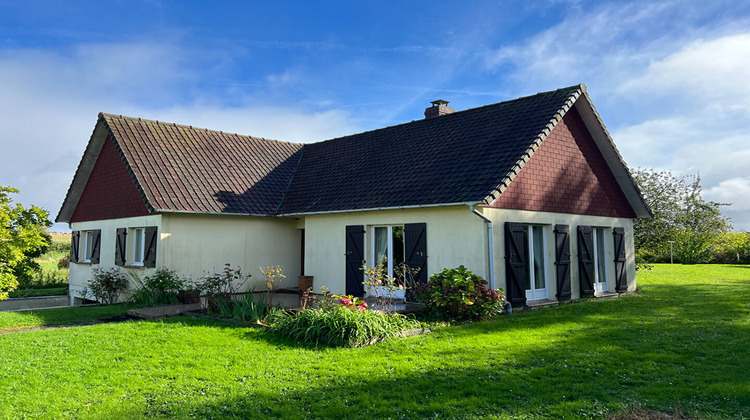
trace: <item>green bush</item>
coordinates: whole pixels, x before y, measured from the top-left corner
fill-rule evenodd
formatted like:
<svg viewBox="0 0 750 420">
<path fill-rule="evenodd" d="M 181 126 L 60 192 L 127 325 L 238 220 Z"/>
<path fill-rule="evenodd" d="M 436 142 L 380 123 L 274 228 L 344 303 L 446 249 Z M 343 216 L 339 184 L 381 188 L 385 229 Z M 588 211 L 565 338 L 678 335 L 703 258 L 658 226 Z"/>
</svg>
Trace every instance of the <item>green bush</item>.
<svg viewBox="0 0 750 420">
<path fill-rule="evenodd" d="M 67 284 L 63 287 L 49 287 L 19 290 L 19 289 L 13 291 L 9 293 L 9 298 L 24 298 L 33 297 L 50 296 L 54 296 L 67 295 L 69 290 Z"/>
<path fill-rule="evenodd" d="M 502 289 L 494 290 L 487 288 L 488 282 L 462 266 L 452 269 L 445 269 L 441 272 L 432 275 L 428 283 L 422 286 L 417 292 L 417 299 L 427 305 L 429 310 L 435 315 L 446 320 L 462 319 L 475 320 L 482 319 L 503 309 L 504 295 Z"/>
<path fill-rule="evenodd" d="M 119 268 L 111 268 L 107 270 L 96 268 L 93 271 L 94 278 L 89 281 L 87 290 L 83 293 L 87 296 L 90 294 L 99 302 L 105 305 L 115 304 L 119 298 L 120 293 L 126 290 L 128 286 L 128 281 L 124 273 Z"/>
<path fill-rule="evenodd" d="M 281 312 L 275 319 L 272 327 L 272 331 L 296 341 L 304 341 L 316 343 L 325 342 L 330 344 L 351 347 L 357 347 L 368 344 L 374 341 L 392 338 L 402 331 L 419 327 L 420 323 L 403 315 L 397 314 L 387 314 L 379 311 L 361 310 L 352 310 L 344 306 L 337 306 L 330 310 L 308 309 L 300 312 L 295 315 Z"/>
<path fill-rule="evenodd" d="M 715 249 L 714 244 L 716 237 L 710 234 L 700 232 L 682 231 L 677 235 L 674 250 L 674 259 L 684 264 L 697 264 L 709 262 L 715 255 Z"/>
<path fill-rule="evenodd" d="M 232 301 L 233 297 L 244 283 L 251 275 L 246 275 L 241 272 L 241 268 L 239 265 L 235 270 L 228 262 L 220 273 L 211 273 L 201 277 L 195 287 L 200 294 L 205 296 L 207 309 L 212 310 L 216 310 L 218 305 Z"/>
<path fill-rule="evenodd" d="M 146 276 L 142 281 L 136 273 L 131 273 L 130 276 L 136 284 L 137 288 L 130 298 L 130 301 L 136 304 L 150 306 L 165 304 L 174 304 L 179 302 L 179 295 L 181 290 L 185 288 L 185 281 L 179 277 L 176 271 L 165 268 L 159 268 L 150 276 Z"/>
</svg>

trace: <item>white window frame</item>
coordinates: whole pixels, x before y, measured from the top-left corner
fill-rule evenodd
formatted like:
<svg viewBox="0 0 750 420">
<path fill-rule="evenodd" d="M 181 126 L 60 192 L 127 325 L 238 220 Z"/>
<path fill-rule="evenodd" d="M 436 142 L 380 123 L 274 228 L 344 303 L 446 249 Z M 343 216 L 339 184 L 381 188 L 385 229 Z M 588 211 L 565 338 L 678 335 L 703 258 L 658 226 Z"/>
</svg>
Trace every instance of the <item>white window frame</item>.
<svg viewBox="0 0 750 420">
<path fill-rule="evenodd" d="M 387 271 L 388 275 L 393 276 L 393 264 L 394 260 L 393 247 L 393 227 L 400 227 L 403 229 L 404 225 L 396 225 L 373 225 L 371 231 L 372 233 L 370 243 L 370 253 L 372 264 L 371 268 L 375 267 L 377 263 L 376 258 L 375 239 L 376 237 L 375 232 L 376 228 L 387 228 L 387 252 L 386 256 L 387 262 Z"/>
<path fill-rule="evenodd" d="M 530 290 L 525 290 L 527 301 L 535 301 L 549 299 L 549 281 L 550 277 L 548 271 L 547 262 L 548 258 L 547 253 L 548 248 L 547 237 L 547 225 L 524 224 L 528 231 L 528 248 L 526 249 L 528 258 L 527 267 L 530 274 Z M 543 248 L 542 257 L 542 271 L 544 274 L 545 287 L 542 289 L 535 289 L 536 280 L 534 266 L 534 227 L 541 227 Z"/>
<path fill-rule="evenodd" d="M 609 291 L 609 266 L 607 263 L 608 248 L 607 243 L 607 233 L 611 230 L 608 228 L 592 227 L 593 245 L 594 267 L 594 287 L 595 293 L 603 293 Z M 603 255 L 599 255 L 599 251 L 598 242 L 599 242 L 597 232 L 602 231 L 602 239 Z M 599 272 L 599 264 L 601 259 L 603 259 L 604 269 L 604 279 L 600 279 Z"/>
<path fill-rule="evenodd" d="M 91 258 L 93 254 L 94 238 L 95 231 L 89 230 L 91 231 L 83 231 L 82 233 L 84 245 L 82 248 L 84 258 L 82 262 L 85 263 L 91 263 Z"/>
<path fill-rule="evenodd" d="M 131 258 L 130 257 L 131 262 L 130 265 L 140 267 L 144 265 L 145 251 L 145 228 L 132 228 L 128 235 L 133 239 Z M 141 247 L 140 252 L 138 252 L 138 237 L 140 237 L 140 241 Z"/>
<path fill-rule="evenodd" d="M 370 240 L 370 250 L 369 254 L 371 263 L 370 264 L 370 268 L 374 268 L 377 264 L 376 256 L 375 239 L 376 237 L 375 232 L 376 228 L 387 228 L 387 251 L 386 255 L 387 263 L 387 274 L 392 277 L 394 277 L 394 255 L 393 232 L 393 227 L 400 227 L 404 229 L 404 224 L 394 224 L 392 225 L 374 225 L 370 226 L 371 237 Z M 401 291 L 396 291 L 393 297 L 397 299 L 404 299 L 405 293 L 402 289 Z M 381 296 L 386 293 L 384 287 L 380 292 Z"/>
</svg>

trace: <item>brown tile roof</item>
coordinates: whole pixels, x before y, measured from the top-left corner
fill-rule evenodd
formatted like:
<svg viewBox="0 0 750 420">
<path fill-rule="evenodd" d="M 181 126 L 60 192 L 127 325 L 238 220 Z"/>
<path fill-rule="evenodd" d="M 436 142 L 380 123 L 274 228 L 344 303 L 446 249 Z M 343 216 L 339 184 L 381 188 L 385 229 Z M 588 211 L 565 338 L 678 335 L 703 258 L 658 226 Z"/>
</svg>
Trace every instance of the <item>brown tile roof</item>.
<svg viewBox="0 0 750 420">
<path fill-rule="evenodd" d="M 100 119 L 106 124 L 142 191 L 148 204 L 156 211 L 182 211 L 208 213 L 274 214 L 286 190 L 299 158 L 302 146 L 298 144 L 277 141 L 174 124 L 101 113 Z"/>
<path fill-rule="evenodd" d="M 142 119 L 102 114 L 57 219 L 64 222 L 69 221 L 100 148 L 101 137 L 108 134 L 113 138 L 150 210 L 267 215 L 278 215 L 479 202 L 490 203 L 500 195 L 557 123 L 583 94 L 590 109 L 583 117 L 601 126 L 596 135 L 613 150 L 604 154 L 632 204 L 637 208 L 643 201 L 582 85 L 570 87 L 432 118 L 306 145 L 264 139 Z"/>
</svg>

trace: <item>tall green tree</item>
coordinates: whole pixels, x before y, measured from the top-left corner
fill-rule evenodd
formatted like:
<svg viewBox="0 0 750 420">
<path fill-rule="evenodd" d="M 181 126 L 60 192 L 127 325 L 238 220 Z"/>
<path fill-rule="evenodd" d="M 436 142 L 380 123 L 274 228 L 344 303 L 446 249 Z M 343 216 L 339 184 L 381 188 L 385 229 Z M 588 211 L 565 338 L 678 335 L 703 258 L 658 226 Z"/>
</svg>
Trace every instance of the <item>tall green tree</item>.
<svg viewBox="0 0 750 420">
<path fill-rule="evenodd" d="M 635 244 L 637 256 L 648 261 L 668 261 L 670 257 L 670 241 L 676 241 L 674 245 L 681 248 L 677 254 L 688 262 L 703 262 L 711 256 L 710 248 L 715 238 L 732 229 L 730 219 L 721 215 L 720 208 L 730 204 L 707 201 L 702 198 L 701 180 L 699 175 L 688 175 L 678 178 L 669 171 L 660 171 L 639 168 L 633 172 L 633 176 L 647 204 L 655 216 L 650 219 L 639 219 L 635 225 Z"/>
<path fill-rule="evenodd" d="M 15 272 L 25 272 L 25 264 L 33 263 L 32 257 L 50 246 L 49 236 L 45 231 L 51 224 L 48 218 L 50 214 L 45 210 L 35 206 L 25 208 L 19 204 L 13 204 L 9 194 L 18 193 L 18 190 L 11 187 L 0 187 L 0 300 L 7 298 L 9 291 L 14 290 L 18 285 Z"/>
</svg>

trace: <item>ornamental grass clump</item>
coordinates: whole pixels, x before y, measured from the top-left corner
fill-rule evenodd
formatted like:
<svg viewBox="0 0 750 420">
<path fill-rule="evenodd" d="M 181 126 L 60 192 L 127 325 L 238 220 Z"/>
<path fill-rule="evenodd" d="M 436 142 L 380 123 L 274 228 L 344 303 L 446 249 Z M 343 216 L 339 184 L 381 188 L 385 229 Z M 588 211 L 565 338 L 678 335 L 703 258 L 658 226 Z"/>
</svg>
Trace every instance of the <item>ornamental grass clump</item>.
<svg viewBox="0 0 750 420">
<path fill-rule="evenodd" d="M 272 328 L 274 332 L 297 341 L 304 341 L 350 347 L 357 347 L 396 337 L 403 331 L 420 327 L 420 323 L 414 319 L 398 314 L 372 310 L 367 310 L 368 305 L 364 300 L 350 295 L 337 295 L 324 290 L 321 297 L 316 299 L 316 309 L 305 309 L 295 314 L 286 312 L 280 312 L 276 314 Z"/>
<path fill-rule="evenodd" d="M 367 345 L 379 341 L 396 337 L 400 332 L 410 329 L 417 328 L 421 325 L 415 320 L 399 314 L 388 314 L 378 311 L 352 309 L 343 305 L 339 305 L 330 310 L 310 309 L 302 311 L 294 315 L 286 313 L 280 314 L 276 319 L 272 327 L 272 331 L 296 341 L 304 341 L 316 343 L 320 342 L 348 347 L 357 347 Z"/>
<path fill-rule="evenodd" d="M 129 299 L 134 304 L 149 306 L 173 304 L 179 303 L 180 291 L 185 288 L 185 280 L 179 276 L 176 271 L 163 267 L 157 269 L 153 274 L 142 279 L 134 272 L 128 273 L 137 287 Z"/>
<path fill-rule="evenodd" d="M 488 282 L 462 266 L 452 269 L 445 269 L 441 272 L 433 274 L 430 278 L 429 282 L 420 288 L 417 293 L 418 300 L 426 304 L 429 309 L 436 316 L 445 320 L 479 320 L 501 311 L 504 305 L 504 295 L 502 289 L 494 290 L 487 287 Z"/>
</svg>

